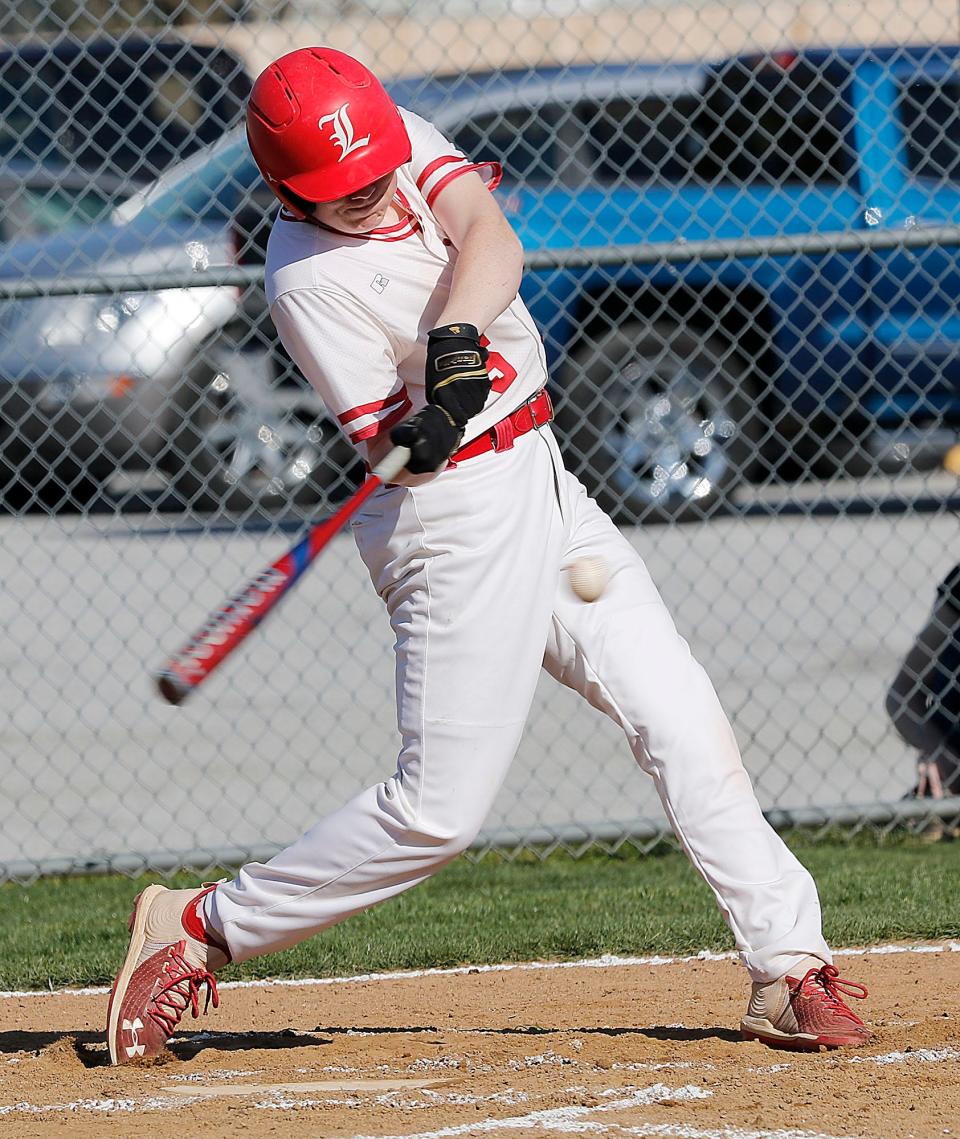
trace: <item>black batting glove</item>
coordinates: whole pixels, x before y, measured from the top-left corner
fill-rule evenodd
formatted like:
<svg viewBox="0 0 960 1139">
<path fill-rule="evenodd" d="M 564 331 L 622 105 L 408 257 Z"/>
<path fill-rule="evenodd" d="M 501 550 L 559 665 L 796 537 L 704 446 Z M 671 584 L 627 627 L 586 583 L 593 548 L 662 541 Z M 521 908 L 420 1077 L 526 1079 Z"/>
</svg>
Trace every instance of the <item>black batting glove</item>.
<svg viewBox="0 0 960 1139">
<path fill-rule="evenodd" d="M 418 413 L 394 427 L 389 434 L 394 445 L 408 447 L 412 454 L 405 467 L 412 474 L 423 474 L 435 471 L 446 461 L 459 444 L 463 433 L 462 427 L 458 427 L 443 408 L 429 404 Z"/>
<path fill-rule="evenodd" d="M 435 328 L 428 333 L 426 354 L 425 383 L 428 402 L 444 409 L 457 427 L 463 428 L 469 419 L 482 410 L 491 387 L 491 381 L 486 369 L 488 351 L 480 342 L 480 333 L 474 325 L 456 323 Z"/>
</svg>

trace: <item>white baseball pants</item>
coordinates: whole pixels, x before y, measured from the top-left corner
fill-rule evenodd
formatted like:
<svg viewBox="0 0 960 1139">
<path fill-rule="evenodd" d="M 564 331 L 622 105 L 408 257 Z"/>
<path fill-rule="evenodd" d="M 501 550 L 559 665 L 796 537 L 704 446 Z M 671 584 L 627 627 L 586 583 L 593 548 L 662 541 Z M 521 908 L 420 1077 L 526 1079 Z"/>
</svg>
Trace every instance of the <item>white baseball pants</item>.
<svg viewBox="0 0 960 1139">
<path fill-rule="evenodd" d="M 485 820 L 518 746 L 542 666 L 622 726 L 637 763 L 653 778 L 672 827 L 714 894 L 753 980 L 775 980 L 808 954 L 832 961 L 822 935 L 818 896 L 813 880 L 762 817 L 729 724 L 707 676 L 680 637 L 640 557 L 562 464 L 551 430 L 521 436 L 510 450 L 475 457 L 417 488 L 387 487 L 370 497 L 353 524 L 357 543 L 395 630 L 398 724 L 402 742 L 396 773 L 361 793 L 269 862 L 249 864 L 211 895 L 210 919 L 222 932 L 235 962 L 281 950 L 424 880 L 470 846 Z M 599 554 L 612 571 L 603 597 L 590 605 L 575 598 L 561 570 L 572 557 Z"/>
</svg>

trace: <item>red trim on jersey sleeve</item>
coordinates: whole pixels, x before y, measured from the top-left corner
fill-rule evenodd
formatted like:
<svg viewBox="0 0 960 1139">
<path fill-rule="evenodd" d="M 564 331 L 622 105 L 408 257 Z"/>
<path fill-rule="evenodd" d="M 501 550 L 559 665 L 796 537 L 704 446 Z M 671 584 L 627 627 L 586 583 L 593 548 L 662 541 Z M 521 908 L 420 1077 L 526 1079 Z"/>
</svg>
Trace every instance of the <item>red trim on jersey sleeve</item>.
<svg viewBox="0 0 960 1139">
<path fill-rule="evenodd" d="M 378 437 L 388 431 L 405 416 L 412 406 L 411 400 L 404 398 L 404 402 L 397 408 L 381 420 L 375 422 L 349 434 L 350 441 L 354 444 Z"/>
<path fill-rule="evenodd" d="M 492 192 L 499 186 L 503 176 L 503 168 L 501 163 L 496 161 L 472 164 L 471 169 L 477 170 L 485 184 L 487 189 Z M 485 175 L 483 171 L 487 172 Z"/>
<path fill-rule="evenodd" d="M 466 160 L 460 155 L 448 155 L 438 157 L 430 161 L 420 174 L 416 180 L 416 186 L 419 191 L 422 191 L 425 184 L 430 177 L 440 168 L 453 162 L 463 162 Z"/>
<path fill-rule="evenodd" d="M 499 184 L 502 178 L 502 167 L 500 163 L 494 162 L 486 162 L 484 163 L 470 163 L 463 165 L 441 177 L 428 193 L 425 199 L 428 208 L 432 208 L 434 202 L 439 194 L 447 185 L 458 177 L 468 172 L 479 172 L 485 170 L 489 171 L 489 176 L 484 179 L 487 189 L 493 191 Z"/>
<path fill-rule="evenodd" d="M 384 399 L 357 406 L 338 415 L 338 420 L 342 426 L 362 416 L 376 413 L 383 410 L 394 407 L 397 403 L 407 399 L 407 393 L 405 387 Z"/>
</svg>

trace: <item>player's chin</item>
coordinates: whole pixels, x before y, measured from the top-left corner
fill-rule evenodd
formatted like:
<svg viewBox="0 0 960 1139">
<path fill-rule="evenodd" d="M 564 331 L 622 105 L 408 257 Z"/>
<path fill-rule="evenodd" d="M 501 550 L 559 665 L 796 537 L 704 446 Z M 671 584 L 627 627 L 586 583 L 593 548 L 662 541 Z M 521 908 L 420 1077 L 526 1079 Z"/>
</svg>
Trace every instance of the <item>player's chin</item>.
<svg viewBox="0 0 960 1139">
<path fill-rule="evenodd" d="M 375 228 L 381 224 L 385 216 L 386 211 L 385 207 L 379 207 L 363 212 L 345 211 L 342 220 L 342 227 L 352 232 L 363 233 Z"/>
</svg>

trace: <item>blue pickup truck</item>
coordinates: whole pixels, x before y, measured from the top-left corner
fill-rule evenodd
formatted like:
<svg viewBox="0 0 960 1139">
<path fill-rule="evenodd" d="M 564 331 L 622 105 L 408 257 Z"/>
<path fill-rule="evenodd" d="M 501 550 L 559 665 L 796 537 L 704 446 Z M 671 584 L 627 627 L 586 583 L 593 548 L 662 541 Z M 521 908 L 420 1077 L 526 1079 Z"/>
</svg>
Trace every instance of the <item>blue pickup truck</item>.
<svg viewBox="0 0 960 1139">
<path fill-rule="evenodd" d="M 505 164 L 499 196 L 531 259 L 523 293 L 545 337 L 567 461 L 621 522 L 706 517 L 741 483 L 876 461 L 886 438 L 922 440 L 960 420 L 960 250 L 945 242 L 907 247 L 830 249 L 834 237 L 903 232 L 960 223 L 960 47 L 929 47 L 816 51 L 729 59 L 719 63 L 610 65 L 404 80 L 391 86 L 397 101 L 431 118 L 471 156 Z M 261 290 L 182 289 L 176 310 L 152 293 L 105 303 L 57 296 L 0 305 L 0 385 L 11 384 L 6 413 L 36 457 L 38 441 L 80 451 L 83 470 L 167 463 L 192 505 L 255 500 L 263 505 L 318 501 L 344 490 L 344 458 L 290 363 L 277 354 Z M 275 204 L 257 174 L 242 134 L 232 134 L 190 160 L 119 211 L 114 223 L 6 248 L 0 275 L 143 272 L 182 265 L 186 251 L 202 249 L 207 264 L 258 262 Z M 637 256 L 637 249 L 720 240 L 721 254 L 683 259 Z M 735 242 L 786 238 L 818 242 L 818 250 L 746 251 Z"/>
<path fill-rule="evenodd" d="M 641 263 L 609 256 L 610 246 L 915 230 L 960 223 L 960 47 L 934 46 L 794 52 L 727 59 L 718 64 L 609 66 L 471 77 L 400 91 L 478 159 L 500 157 L 506 169 L 501 198 L 528 251 L 557 251 L 557 266 L 532 269 L 524 295 L 547 340 L 569 462 L 621 520 L 703 515 L 736 484 L 802 468 L 825 472 L 845 463 L 864 471 L 898 437 L 903 459 L 926 436 L 960 420 L 960 251 L 949 245 L 747 256 L 735 247 L 717 259 Z M 580 251 L 605 250 L 602 264 L 578 264 Z"/>
</svg>

